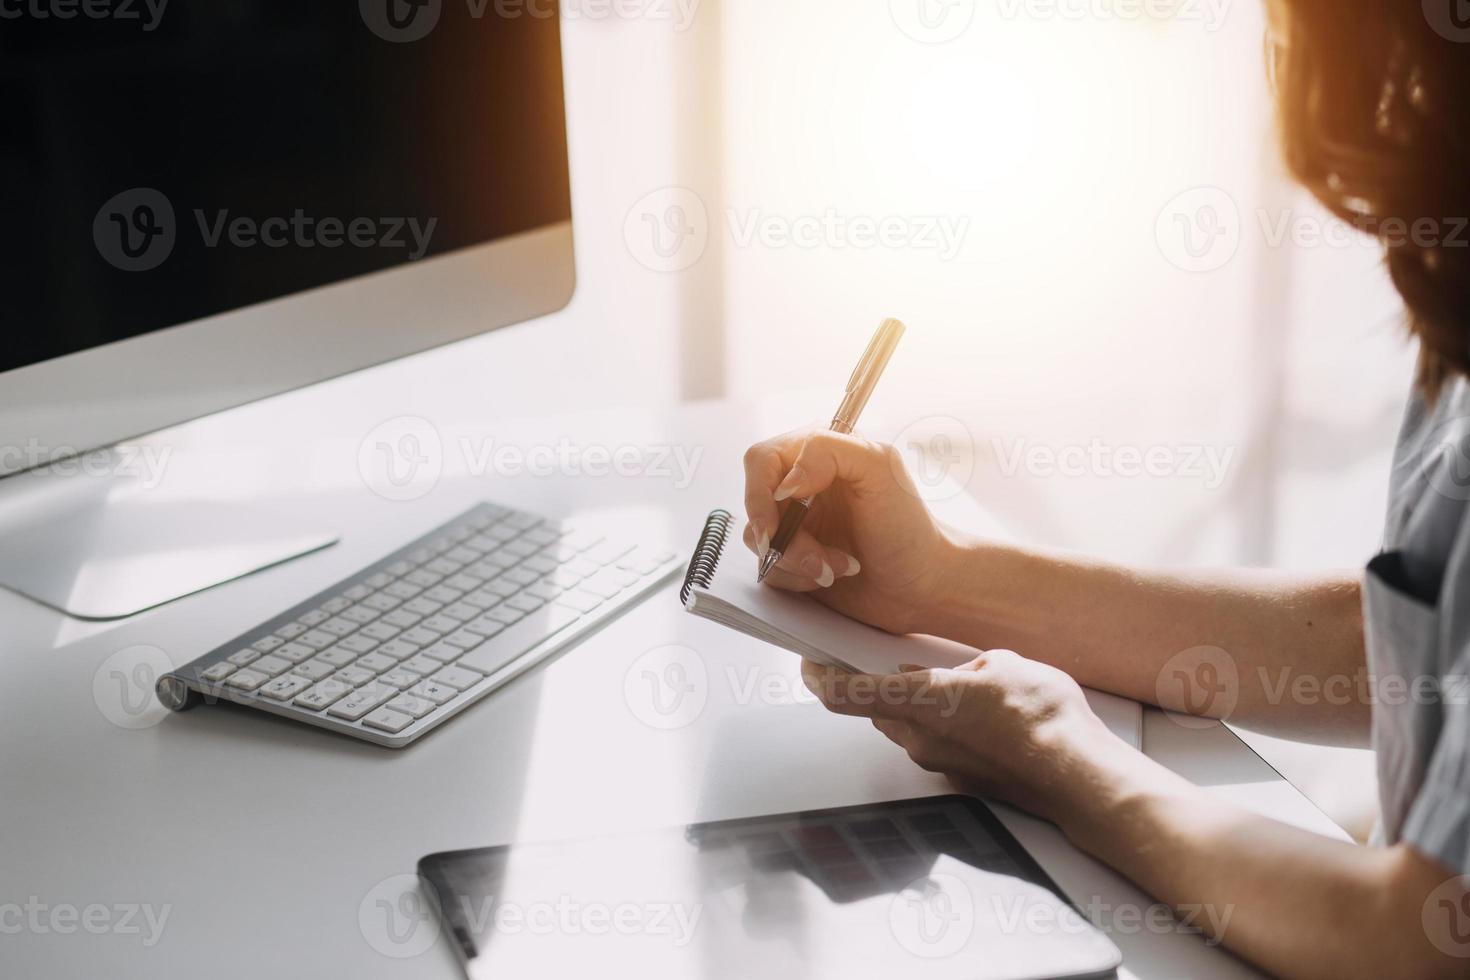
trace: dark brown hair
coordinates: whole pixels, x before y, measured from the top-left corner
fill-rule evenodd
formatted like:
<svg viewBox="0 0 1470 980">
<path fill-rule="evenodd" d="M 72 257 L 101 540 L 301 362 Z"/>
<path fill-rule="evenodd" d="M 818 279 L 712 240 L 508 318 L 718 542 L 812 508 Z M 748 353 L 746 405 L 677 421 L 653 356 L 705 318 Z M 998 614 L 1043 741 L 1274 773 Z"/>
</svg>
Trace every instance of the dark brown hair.
<svg viewBox="0 0 1470 980">
<path fill-rule="evenodd" d="M 1452 375 L 1470 376 L 1470 138 L 1470 128 L 1460 122 L 1470 116 L 1470 24 L 1459 25 L 1450 15 L 1459 0 L 1271 0 L 1272 37 L 1269 43 L 1286 164 L 1295 177 L 1339 218 L 1379 238 L 1385 248 L 1388 271 L 1407 307 L 1410 330 L 1421 340 L 1420 385 L 1431 395 Z"/>
</svg>

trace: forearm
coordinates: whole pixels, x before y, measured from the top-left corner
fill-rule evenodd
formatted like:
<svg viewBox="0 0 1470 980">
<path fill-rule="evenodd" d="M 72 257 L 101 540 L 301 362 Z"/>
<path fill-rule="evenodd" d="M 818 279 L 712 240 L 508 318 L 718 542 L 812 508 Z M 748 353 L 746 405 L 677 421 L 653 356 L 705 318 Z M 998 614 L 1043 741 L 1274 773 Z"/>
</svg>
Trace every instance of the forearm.
<svg viewBox="0 0 1470 980">
<path fill-rule="evenodd" d="M 1074 842 L 1129 877 L 1218 941 L 1271 972 L 1286 977 L 1376 978 L 1457 976 L 1462 964 L 1441 955 L 1425 934 L 1420 915 L 1429 896 L 1451 873 L 1404 847 L 1387 850 L 1366 848 L 1316 835 L 1230 807 L 1123 745 L 1096 747 L 1085 778 L 1056 804 L 1052 816 Z"/>
<path fill-rule="evenodd" d="M 1155 571 L 1129 569 L 1070 555 L 957 541 L 933 617 L 942 635 L 982 649 L 1005 647 L 1065 670 L 1085 685 L 1174 709 L 1228 718 L 1251 727 L 1335 741 L 1356 741 L 1366 737 L 1369 719 L 1359 582 L 1350 575 L 1304 576 L 1263 570 Z M 1202 661 L 1210 665 L 1205 679 L 1222 688 L 1220 697 L 1170 704 Z"/>
</svg>

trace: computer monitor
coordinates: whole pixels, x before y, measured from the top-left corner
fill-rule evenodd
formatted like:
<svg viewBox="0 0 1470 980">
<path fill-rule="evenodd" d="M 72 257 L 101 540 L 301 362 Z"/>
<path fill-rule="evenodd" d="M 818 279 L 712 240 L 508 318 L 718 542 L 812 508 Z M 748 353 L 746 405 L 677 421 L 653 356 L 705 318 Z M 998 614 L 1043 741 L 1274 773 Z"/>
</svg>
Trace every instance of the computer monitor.
<svg viewBox="0 0 1470 980">
<path fill-rule="evenodd" d="M 85 617 L 122 615 L 233 576 L 333 539 L 299 529 L 249 532 L 245 555 L 218 568 L 157 568 L 160 552 L 138 512 L 120 515 L 117 492 L 101 514 L 99 493 L 46 472 L 55 460 L 560 309 L 573 294 L 574 270 L 559 21 L 555 4 L 463 4 L 438 0 L 361 0 L 357 4 L 262 0 L 186 4 L 166 3 L 61 6 L 24 5 L 0 33 L 0 213 L 0 286 L 8 328 L 0 355 L 0 488 L 24 521 L 0 534 L 0 583 Z M 114 570 L 140 548 L 158 585 L 139 593 L 115 574 L 109 587 L 89 555 L 111 550 Z M 161 538 L 194 537 L 211 525 L 197 514 L 156 529 Z M 54 502 L 55 526 L 39 534 L 36 513 Z"/>
</svg>

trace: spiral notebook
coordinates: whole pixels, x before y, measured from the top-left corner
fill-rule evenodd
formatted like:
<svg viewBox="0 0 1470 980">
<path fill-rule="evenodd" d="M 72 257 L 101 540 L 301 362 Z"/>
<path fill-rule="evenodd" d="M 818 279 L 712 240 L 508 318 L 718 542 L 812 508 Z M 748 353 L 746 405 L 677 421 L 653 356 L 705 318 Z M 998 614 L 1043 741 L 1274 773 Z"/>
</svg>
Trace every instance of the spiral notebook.
<svg viewBox="0 0 1470 980">
<path fill-rule="evenodd" d="M 922 635 L 896 636 L 841 615 L 806 596 L 756 584 L 755 562 L 722 561 L 735 521 L 728 511 L 716 510 L 709 515 L 693 554 L 679 597 L 687 611 L 756 639 L 783 648 L 815 662 L 852 671 L 881 675 L 896 672 L 902 663 L 926 667 L 953 667 L 975 658 L 975 649 L 940 637 Z M 1142 743 L 1142 708 L 1137 702 L 1086 688 L 1091 707 L 1115 734 L 1139 749 Z"/>
</svg>

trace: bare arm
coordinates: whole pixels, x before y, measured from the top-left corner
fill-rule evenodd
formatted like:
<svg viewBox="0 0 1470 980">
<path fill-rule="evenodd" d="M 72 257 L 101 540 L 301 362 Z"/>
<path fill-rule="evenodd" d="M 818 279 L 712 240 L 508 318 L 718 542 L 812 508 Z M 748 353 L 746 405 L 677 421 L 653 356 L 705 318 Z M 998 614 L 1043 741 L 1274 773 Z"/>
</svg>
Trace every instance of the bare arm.
<svg viewBox="0 0 1470 980">
<path fill-rule="evenodd" d="M 980 649 L 1010 648 L 1067 671 L 1082 684 L 1179 711 L 1227 718 L 1251 728 L 1324 741 L 1361 744 L 1367 740 L 1370 716 L 1358 578 L 1353 575 L 1301 575 L 1262 570 L 1160 571 L 1129 569 L 1066 554 L 959 541 L 949 553 L 943 596 L 926 629 Z"/>
</svg>

